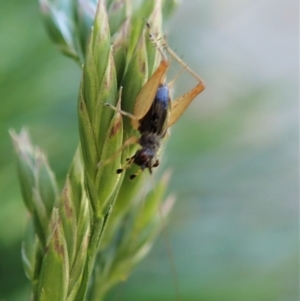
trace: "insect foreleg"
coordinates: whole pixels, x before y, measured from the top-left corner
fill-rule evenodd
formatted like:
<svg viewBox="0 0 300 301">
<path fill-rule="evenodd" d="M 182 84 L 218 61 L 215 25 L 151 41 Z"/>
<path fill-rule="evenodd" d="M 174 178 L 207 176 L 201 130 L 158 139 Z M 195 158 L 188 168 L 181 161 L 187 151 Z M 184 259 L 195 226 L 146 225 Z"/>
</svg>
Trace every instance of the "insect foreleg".
<svg viewBox="0 0 300 301">
<path fill-rule="evenodd" d="M 114 106 L 109 103 L 103 103 L 103 105 L 109 107 L 114 110 L 120 113 L 121 115 L 126 116 L 132 119 L 137 120 L 138 120 L 138 118 L 132 114 L 124 111 L 120 109 L 119 108 Z"/>
</svg>

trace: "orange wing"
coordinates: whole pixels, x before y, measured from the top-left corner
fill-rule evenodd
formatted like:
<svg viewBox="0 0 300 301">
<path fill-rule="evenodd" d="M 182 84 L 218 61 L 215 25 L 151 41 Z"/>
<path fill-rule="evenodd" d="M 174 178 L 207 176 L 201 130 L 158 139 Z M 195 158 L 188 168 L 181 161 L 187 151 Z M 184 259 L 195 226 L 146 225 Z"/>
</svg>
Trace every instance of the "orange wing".
<svg viewBox="0 0 300 301">
<path fill-rule="evenodd" d="M 138 128 L 137 127 L 138 120 L 142 119 L 146 114 L 149 110 L 152 104 L 158 89 L 159 85 L 164 82 L 164 78 L 169 65 L 167 61 L 163 60 L 162 60 L 158 68 L 148 80 L 144 86 L 143 86 L 136 99 L 134 107 L 134 114 L 133 114 L 136 118 L 137 119 L 132 119 L 132 124 L 134 128 Z"/>
</svg>

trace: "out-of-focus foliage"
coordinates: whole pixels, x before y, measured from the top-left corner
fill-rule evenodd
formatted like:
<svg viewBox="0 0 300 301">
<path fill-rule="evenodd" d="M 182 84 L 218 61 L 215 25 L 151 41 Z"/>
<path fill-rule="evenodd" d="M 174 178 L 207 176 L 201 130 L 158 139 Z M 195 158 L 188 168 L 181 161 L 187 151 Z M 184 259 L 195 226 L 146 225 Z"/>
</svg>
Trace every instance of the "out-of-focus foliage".
<svg viewBox="0 0 300 301">
<path fill-rule="evenodd" d="M 170 24 L 169 43 L 205 79 L 207 89 L 174 128 L 164 156 L 164 163 L 175 168 L 170 189 L 178 191 L 178 201 L 169 230 L 183 300 L 255 300 L 266 301 L 281 300 L 298 301 L 298 211 L 297 207 L 298 189 L 298 105 L 297 0 L 277 1 L 266 0 L 257 2 L 237 1 L 185 1 Z M 34 138 L 48 154 L 61 186 L 78 140 L 75 102 L 77 98 L 80 72 L 73 62 L 60 56 L 47 37 L 39 19 L 36 1 L 1 1 L 0 20 L 0 83 L 1 99 L 0 122 L 0 187 L 1 199 L 0 222 L 0 298 L 9 301 L 24 300 L 28 294 L 28 284 L 21 266 L 20 245 L 26 218 L 15 174 L 15 163 L 7 129 L 27 125 Z M 113 293 L 111 299 L 130 300 L 172 300 L 174 292 L 164 239 L 150 257 L 123 286 Z M 189 89 L 189 75 L 183 85 Z"/>
</svg>

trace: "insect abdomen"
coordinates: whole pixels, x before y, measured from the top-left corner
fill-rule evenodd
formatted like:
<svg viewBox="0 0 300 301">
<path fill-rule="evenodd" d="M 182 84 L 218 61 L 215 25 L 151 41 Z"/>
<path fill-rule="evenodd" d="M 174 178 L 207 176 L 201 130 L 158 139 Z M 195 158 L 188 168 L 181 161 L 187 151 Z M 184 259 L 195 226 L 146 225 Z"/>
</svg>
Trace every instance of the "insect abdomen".
<svg viewBox="0 0 300 301">
<path fill-rule="evenodd" d="M 159 136 L 164 136 L 166 132 L 168 123 L 169 111 L 168 109 L 170 100 L 169 97 L 169 89 L 167 85 L 160 85 L 158 89 L 154 100 L 149 110 L 145 116 L 140 120 L 140 124 L 139 131 L 142 133 L 150 133 L 155 134 Z"/>
</svg>

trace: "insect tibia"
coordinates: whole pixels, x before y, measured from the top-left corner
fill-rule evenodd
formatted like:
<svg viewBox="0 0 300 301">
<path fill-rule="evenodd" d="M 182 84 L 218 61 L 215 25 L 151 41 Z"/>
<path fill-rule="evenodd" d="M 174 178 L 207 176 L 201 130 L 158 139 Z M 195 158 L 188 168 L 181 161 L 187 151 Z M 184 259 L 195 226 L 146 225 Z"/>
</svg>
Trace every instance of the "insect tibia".
<svg viewBox="0 0 300 301">
<path fill-rule="evenodd" d="M 204 91 L 205 85 L 203 81 L 198 74 L 197 74 L 178 56 L 170 47 L 166 45 L 165 47 L 167 51 L 173 59 L 175 59 L 179 64 L 183 66 L 183 68 L 180 72 L 180 74 L 183 70 L 186 70 L 200 83 L 203 88 Z M 177 77 L 176 78 L 177 80 Z"/>
</svg>

